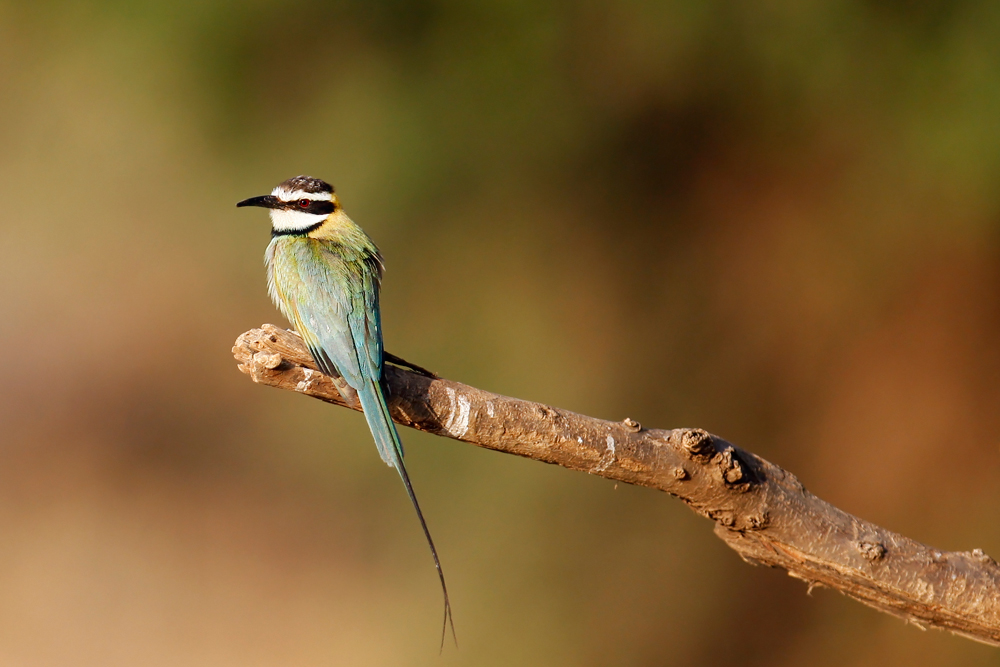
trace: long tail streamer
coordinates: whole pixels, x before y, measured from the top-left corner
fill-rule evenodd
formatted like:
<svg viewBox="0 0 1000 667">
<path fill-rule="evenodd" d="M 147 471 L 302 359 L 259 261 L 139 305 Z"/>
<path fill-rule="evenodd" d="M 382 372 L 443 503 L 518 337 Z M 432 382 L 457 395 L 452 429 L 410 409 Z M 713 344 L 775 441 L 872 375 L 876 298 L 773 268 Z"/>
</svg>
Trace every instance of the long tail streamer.
<svg viewBox="0 0 1000 667">
<path fill-rule="evenodd" d="M 398 471 L 410 500 L 415 510 L 433 558 L 434 564 L 440 580 L 444 601 L 444 616 L 442 629 L 441 646 L 442 651 L 448 628 L 450 628 L 456 647 L 458 646 L 446 583 L 438 554 L 404 464 L 402 444 L 394 424 L 391 419 L 381 387 L 375 382 L 368 382 L 357 392 L 369 426 L 383 460 Z"/>
</svg>

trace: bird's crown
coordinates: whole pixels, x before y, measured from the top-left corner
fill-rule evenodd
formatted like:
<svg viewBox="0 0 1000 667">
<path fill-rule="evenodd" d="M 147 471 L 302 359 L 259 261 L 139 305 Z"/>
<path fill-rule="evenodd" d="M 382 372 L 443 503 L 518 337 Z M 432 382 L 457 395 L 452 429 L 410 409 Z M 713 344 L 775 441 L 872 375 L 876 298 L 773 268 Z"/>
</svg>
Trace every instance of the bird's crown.
<svg viewBox="0 0 1000 667">
<path fill-rule="evenodd" d="M 274 188 L 271 194 L 284 202 L 292 202 L 303 198 L 313 200 L 328 201 L 332 200 L 334 192 L 333 186 L 323 180 L 304 175 L 299 175 L 283 182 Z"/>
</svg>

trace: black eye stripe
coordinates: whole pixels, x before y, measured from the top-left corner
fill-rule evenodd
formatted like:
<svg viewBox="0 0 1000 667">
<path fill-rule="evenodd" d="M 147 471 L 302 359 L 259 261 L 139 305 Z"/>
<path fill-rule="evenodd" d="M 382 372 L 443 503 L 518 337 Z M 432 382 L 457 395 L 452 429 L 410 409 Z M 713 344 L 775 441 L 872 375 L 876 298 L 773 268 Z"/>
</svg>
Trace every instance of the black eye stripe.
<svg viewBox="0 0 1000 667">
<path fill-rule="evenodd" d="M 283 202 L 282 208 L 286 210 L 291 210 L 320 215 L 326 215 L 335 211 L 336 207 L 332 201 L 322 200 L 310 200 L 308 207 L 302 207 L 299 203 L 300 199 L 290 202 Z"/>
</svg>

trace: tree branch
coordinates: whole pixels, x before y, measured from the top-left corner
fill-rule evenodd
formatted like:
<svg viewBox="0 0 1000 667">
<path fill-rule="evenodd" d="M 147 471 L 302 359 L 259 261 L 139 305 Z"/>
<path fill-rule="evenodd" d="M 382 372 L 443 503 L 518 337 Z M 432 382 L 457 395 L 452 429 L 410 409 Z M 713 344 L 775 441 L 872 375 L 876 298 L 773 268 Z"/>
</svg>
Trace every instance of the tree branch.
<svg viewBox="0 0 1000 667">
<path fill-rule="evenodd" d="M 1000 645 L 1000 565 L 980 550 L 953 552 L 937 550 L 843 512 L 808 492 L 792 474 L 701 429 L 645 429 L 631 419 L 609 422 L 536 403 L 498 395 L 452 381 L 387 365 L 385 369 L 391 414 L 397 423 L 422 431 L 620 481 L 658 489 L 680 498 L 698 514 L 715 521 L 715 533 L 747 562 L 782 568 L 810 585 L 831 587 L 883 612 L 894 614 L 918 625 L 940 628 L 989 644 Z M 232 349 L 241 370 L 256 382 L 295 391 L 338 405 L 361 410 L 342 399 L 333 379 L 319 372 L 298 334 L 271 325 L 242 334 Z"/>
</svg>

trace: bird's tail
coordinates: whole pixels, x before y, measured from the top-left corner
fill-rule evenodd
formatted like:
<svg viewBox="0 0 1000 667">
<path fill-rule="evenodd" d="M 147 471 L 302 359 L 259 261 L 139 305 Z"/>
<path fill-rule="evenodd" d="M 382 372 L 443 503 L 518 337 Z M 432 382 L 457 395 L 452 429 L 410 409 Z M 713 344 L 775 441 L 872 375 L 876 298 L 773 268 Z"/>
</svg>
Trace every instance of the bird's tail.
<svg viewBox="0 0 1000 667">
<path fill-rule="evenodd" d="M 442 632 L 442 649 L 447 630 L 449 626 L 457 644 L 449 598 L 444 575 L 435 546 L 415 494 L 403 461 L 403 448 L 400 438 L 390 415 L 382 389 L 377 381 L 367 380 L 357 391 L 365 416 L 382 459 L 390 466 L 396 469 L 402 480 L 408 496 L 415 510 L 431 552 L 440 581 L 444 599 L 444 620 Z"/>
</svg>

